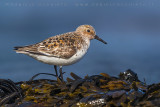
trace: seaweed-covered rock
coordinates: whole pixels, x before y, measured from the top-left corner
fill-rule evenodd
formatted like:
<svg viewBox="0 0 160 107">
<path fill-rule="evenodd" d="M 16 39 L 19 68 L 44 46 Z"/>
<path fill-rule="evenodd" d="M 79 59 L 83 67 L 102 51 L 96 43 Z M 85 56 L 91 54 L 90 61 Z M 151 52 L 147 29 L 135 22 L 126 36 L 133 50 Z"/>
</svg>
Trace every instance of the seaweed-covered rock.
<svg viewBox="0 0 160 107">
<path fill-rule="evenodd" d="M 128 106 L 133 107 L 138 106 L 136 107 L 143 106 L 159 106 L 160 104 L 160 84 L 157 84 L 147 85 L 139 80 L 137 74 L 130 70 L 128 70 L 123 73 L 120 73 L 119 77 L 113 77 L 105 73 L 100 73 L 100 75 L 96 75 L 88 76 L 82 78 L 77 75 L 73 73 L 71 73 L 72 78 L 74 79 L 69 78 L 68 77 L 66 82 L 62 82 L 62 81 L 58 79 L 56 80 L 51 80 L 45 79 L 33 80 L 33 78 L 29 81 L 16 83 L 16 86 L 14 83 L 15 90 L 12 86 L 13 84 L 10 84 L 11 86 L 5 86 L 10 88 L 6 88 L 8 89 L 12 88 L 16 91 L 12 91 L 9 93 L 19 92 L 17 89 L 21 90 L 21 94 L 16 95 L 16 97 L 12 97 L 4 102 L 5 99 L 8 94 L 3 93 L 4 88 L 3 87 L 3 81 L 0 86 L 0 93 L 2 93 L 0 97 L 0 102 L 3 102 L 0 104 L 4 106 L 11 105 L 15 105 L 18 107 L 72 107 L 108 107 L 124 107 Z M 16 100 L 16 99 L 20 99 L 21 100 Z M 13 102 L 10 101 L 12 100 Z"/>
<path fill-rule="evenodd" d="M 138 78 L 137 74 L 131 70 L 129 69 L 124 72 L 119 74 L 119 78 L 123 80 L 125 80 L 131 83 L 134 81 L 136 81 L 140 82 L 140 80 Z"/>
</svg>

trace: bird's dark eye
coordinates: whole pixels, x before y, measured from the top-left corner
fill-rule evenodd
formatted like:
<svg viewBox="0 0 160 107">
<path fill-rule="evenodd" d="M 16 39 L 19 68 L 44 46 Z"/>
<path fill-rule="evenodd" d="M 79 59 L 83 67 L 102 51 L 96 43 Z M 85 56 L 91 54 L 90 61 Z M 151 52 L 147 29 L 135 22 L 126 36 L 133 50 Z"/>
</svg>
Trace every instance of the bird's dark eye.
<svg viewBox="0 0 160 107">
<path fill-rule="evenodd" d="M 90 30 L 87 30 L 87 32 L 90 32 Z"/>
</svg>

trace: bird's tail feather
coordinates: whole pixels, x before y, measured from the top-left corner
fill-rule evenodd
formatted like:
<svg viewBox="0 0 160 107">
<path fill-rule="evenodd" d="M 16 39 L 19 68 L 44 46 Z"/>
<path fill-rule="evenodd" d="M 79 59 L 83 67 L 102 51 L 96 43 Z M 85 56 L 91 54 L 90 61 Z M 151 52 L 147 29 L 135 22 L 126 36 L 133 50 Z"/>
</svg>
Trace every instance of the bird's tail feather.
<svg viewBox="0 0 160 107">
<path fill-rule="evenodd" d="M 18 46 L 14 47 L 14 50 L 18 50 L 24 48 L 21 46 Z"/>
<path fill-rule="evenodd" d="M 15 49 L 14 50 L 18 53 L 27 53 L 26 50 L 27 46 L 17 46 L 13 48 Z"/>
</svg>

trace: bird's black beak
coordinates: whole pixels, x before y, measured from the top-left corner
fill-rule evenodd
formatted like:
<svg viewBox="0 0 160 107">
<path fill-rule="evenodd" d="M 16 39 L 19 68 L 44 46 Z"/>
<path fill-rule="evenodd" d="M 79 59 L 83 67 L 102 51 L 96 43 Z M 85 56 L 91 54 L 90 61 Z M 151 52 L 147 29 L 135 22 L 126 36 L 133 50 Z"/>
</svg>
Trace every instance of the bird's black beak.
<svg viewBox="0 0 160 107">
<path fill-rule="evenodd" d="M 95 34 L 95 39 L 96 39 L 104 43 L 105 44 L 107 44 L 107 42 L 106 42 L 100 38 L 96 35 Z"/>
</svg>

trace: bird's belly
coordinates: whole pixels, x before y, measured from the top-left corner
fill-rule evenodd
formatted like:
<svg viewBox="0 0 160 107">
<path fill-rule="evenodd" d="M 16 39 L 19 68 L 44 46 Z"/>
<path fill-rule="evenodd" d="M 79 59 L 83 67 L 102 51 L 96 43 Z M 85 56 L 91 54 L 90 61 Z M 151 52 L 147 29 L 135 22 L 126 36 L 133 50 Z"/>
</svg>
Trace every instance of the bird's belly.
<svg viewBox="0 0 160 107">
<path fill-rule="evenodd" d="M 30 55 L 31 56 L 37 60 L 44 63 L 52 65 L 56 65 L 61 66 L 69 65 L 73 64 L 77 62 L 86 54 L 87 50 L 88 49 L 82 49 L 84 50 L 80 49 L 82 50 L 77 51 L 77 53 L 70 58 L 66 59 L 54 57 L 50 57 L 41 55 L 36 56 Z"/>
</svg>

